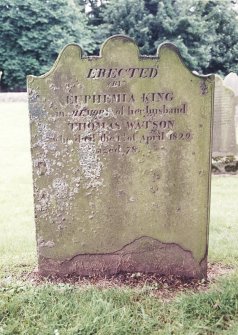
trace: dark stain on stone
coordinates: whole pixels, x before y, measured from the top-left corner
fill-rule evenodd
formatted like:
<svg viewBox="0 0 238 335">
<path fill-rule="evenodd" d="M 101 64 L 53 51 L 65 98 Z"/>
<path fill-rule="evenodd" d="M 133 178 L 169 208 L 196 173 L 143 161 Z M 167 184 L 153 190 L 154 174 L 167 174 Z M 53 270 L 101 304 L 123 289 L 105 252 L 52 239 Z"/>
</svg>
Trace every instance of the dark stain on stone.
<svg viewBox="0 0 238 335">
<path fill-rule="evenodd" d="M 202 95 L 206 95 L 208 92 L 208 87 L 205 80 L 201 80 L 200 85 L 200 94 Z"/>
<path fill-rule="evenodd" d="M 173 243 L 163 243 L 153 238 L 144 236 L 137 239 L 115 252 L 104 254 L 79 254 L 68 260 L 61 261 L 50 259 L 40 256 L 39 259 L 39 273 L 42 275 L 55 275 L 59 276 L 72 275 L 88 276 L 97 275 L 110 275 L 119 273 L 132 272 L 155 273 L 165 275 L 176 275 L 188 278 L 206 278 L 207 266 L 207 256 L 199 263 L 194 259 L 192 254 L 189 250 L 185 250 L 177 244 Z"/>
</svg>

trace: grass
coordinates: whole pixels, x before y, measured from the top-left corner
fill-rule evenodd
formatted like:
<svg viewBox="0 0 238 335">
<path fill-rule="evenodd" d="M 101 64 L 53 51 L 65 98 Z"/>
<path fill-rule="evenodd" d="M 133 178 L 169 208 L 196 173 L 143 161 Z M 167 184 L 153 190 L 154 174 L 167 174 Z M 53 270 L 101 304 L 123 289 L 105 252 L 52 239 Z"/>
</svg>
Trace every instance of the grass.
<svg viewBox="0 0 238 335">
<path fill-rule="evenodd" d="M 209 242 L 209 257 L 210 261 L 218 261 L 227 264 L 231 264 L 233 265 L 238 264 L 238 213 L 237 209 L 238 189 L 238 176 L 214 176 L 212 180 L 211 207 L 210 237 Z"/>
<path fill-rule="evenodd" d="M 117 287 L 100 287 L 91 285 L 51 284 L 46 282 L 37 285 L 21 278 L 20 274 L 24 271 L 31 271 L 36 265 L 36 252 L 33 216 L 33 207 L 28 118 L 25 104 L 18 104 L 14 105 L 2 104 L 0 108 L 0 144 L 1 149 L 0 172 L 0 183 L 2 192 L 0 198 L 0 264 L 1 268 L 0 283 L 0 335 L 15 334 L 40 335 L 114 335 L 149 334 L 194 335 L 205 334 L 238 335 L 238 213 L 236 206 L 238 195 L 238 178 L 234 176 L 225 177 L 215 176 L 212 180 L 211 217 L 209 253 L 209 261 L 222 263 L 233 267 L 234 271 L 219 278 L 206 290 L 195 292 L 188 290 L 183 293 L 178 293 L 172 300 L 164 301 L 155 294 L 157 289 L 145 284 L 143 288 Z"/>
<path fill-rule="evenodd" d="M 84 288 L 64 284 L 52 285 L 47 284 L 40 286 L 12 284 L 1 287 L 0 318 L 0 334 L 37 334 L 59 334 L 63 335 L 90 334 L 111 335 L 126 334 L 186 334 L 190 335 L 217 334 L 230 334 L 233 328 L 234 334 L 238 326 L 238 275 L 233 275 L 204 293 L 188 293 L 177 296 L 174 300 L 166 303 L 142 290 L 113 288 L 100 290 L 91 286 Z"/>
<path fill-rule="evenodd" d="M 0 215 L 0 267 L 12 269 L 23 264 L 30 265 L 35 259 L 35 239 L 33 215 L 33 207 L 31 169 L 29 126 L 27 111 L 27 106 L 23 103 L 15 103 L 11 104 L 1 104 L 0 111 L 0 150 L 1 154 L 0 167 L 0 183 L 1 187 L 0 208 L 1 208 Z"/>
</svg>

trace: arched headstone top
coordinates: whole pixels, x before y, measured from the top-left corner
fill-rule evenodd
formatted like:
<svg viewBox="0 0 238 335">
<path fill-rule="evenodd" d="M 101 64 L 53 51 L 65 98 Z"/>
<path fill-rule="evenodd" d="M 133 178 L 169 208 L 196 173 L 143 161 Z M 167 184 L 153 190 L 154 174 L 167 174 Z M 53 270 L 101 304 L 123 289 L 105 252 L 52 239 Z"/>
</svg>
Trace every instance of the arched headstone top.
<svg viewBox="0 0 238 335">
<path fill-rule="evenodd" d="M 124 66 L 132 64 L 137 61 L 141 63 L 151 61 L 157 62 L 157 64 L 166 59 L 170 58 L 172 62 L 181 64 L 184 69 L 194 76 L 205 80 L 210 78 L 214 75 L 202 75 L 193 73 L 185 64 L 180 53 L 178 48 L 173 43 L 165 42 L 158 46 L 156 55 L 145 56 L 140 54 L 138 46 L 133 39 L 123 35 L 114 35 L 106 40 L 101 47 L 99 56 L 85 56 L 81 47 L 77 44 L 69 44 L 65 46 L 59 54 L 51 69 L 46 73 L 39 76 L 29 75 L 27 80 L 32 80 L 35 78 L 44 78 L 53 74 L 59 69 L 60 70 L 62 65 L 69 67 L 73 62 L 78 62 L 79 65 L 88 62 L 105 60 L 109 64 L 118 64 L 118 60 Z"/>
<path fill-rule="evenodd" d="M 134 58 L 139 58 L 140 56 L 139 48 L 133 39 L 128 37 L 124 35 L 114 35 L 106 40 L 102 45 L 100 49 L 100 57 L 104 57 L 109 60 L 113 61 L 115 56 L 116 61 L 118 61 L 118 54 L 123 53 L 123 55 L 125 55 L 124 59 L 120 60 L 125 61 L 133 57 Z"/>
</svg>

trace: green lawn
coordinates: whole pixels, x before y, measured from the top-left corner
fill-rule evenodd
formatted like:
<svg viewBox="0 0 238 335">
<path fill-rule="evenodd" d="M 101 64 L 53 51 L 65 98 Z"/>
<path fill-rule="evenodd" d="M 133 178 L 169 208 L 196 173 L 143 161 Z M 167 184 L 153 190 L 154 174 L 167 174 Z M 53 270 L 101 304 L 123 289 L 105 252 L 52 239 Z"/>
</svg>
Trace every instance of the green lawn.
<svg viewBox="0 0 238 335">
<path fill-rule="evenodd" d="M 210 227 L 209 250 L 209 257 L 210 261 L 219 261 L 226 264 L 231 264 L 238 265 L 238 207 L 237 209 L 238 201 L 238 176 L 213 176 L 212 180 L 211 195 L 211 214 Z"/>
<path fill-rule="evenodd" d="M 36 252 L 33 216 L 33 208 L 30 151 L 29 146 L 29 130 L 27 110 L 25 104 L 0 104 L 0 183 L 1 187 L 0 206 L 0 264 L 1 268 L 0 283 L 0 334 L 53 335 L 102 335 L 159 334 L 188 335 L 207 334 L 238 335 L 238 212 L 236 208 L 238 196 L 238 177 L 232 176 L 225 177 L 215 176 L 212 180 L 212 193 L 209 256 L 209 261 L 233 267 L 233 271 L 219 277 L 204 290 L 197 292 L 190 290 L 183 292 L 179 291 L 173 299 L 165 300 L 158 297 L 158 290 L 169 289 L 166 283 L 158 287 L 147 283 L 142 287 L 102 287 L 90 285 L 55 284 L 45 283 L 38 285 L 22 279 L 21 273 L 34 269 L 36 262 Z"/>
<path fill-rule="evenodd" d="M 23 264 L 32 264 L 35 259 L 35 239 L 34 235 L 32 185 L 30 149 L 29 124 L 26 104 L 22 103 L 13 103 L 9 104 L 0 104 L 0 150 L 1 154 L 0 167 L 0 183 L 1 187 L 0 208 L 0 253 L 1 257 L 0 262 L 0 266 L 9 267 L 11 268 Z"/>
</svg>

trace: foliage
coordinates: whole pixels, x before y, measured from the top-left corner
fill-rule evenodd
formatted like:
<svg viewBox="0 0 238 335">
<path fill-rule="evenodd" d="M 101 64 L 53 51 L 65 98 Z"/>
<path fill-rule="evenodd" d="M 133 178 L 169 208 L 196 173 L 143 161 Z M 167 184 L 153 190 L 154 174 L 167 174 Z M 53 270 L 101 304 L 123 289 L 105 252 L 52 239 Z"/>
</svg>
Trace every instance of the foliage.
<svg viewBox="0 0 238 335">
<path fill-rule="evenodd" d="M 203 15 L 206 21 L 210 23 L 211 31 L 213 35 L 213 42 L 211 45 L 211 60 L 208 67 L 207 66 L 206 72 L 213 72 L 223 74 L 227 74 L 230 72 L 238 72 L 238 19 L 237 12 L 234 11 L 230 3 L 230 1 L 226 0 L 220 1 L 212 0 L 208 0 L 203 7 Z"/>
<path fill-rule="evenodd" d="M 238 276 L 234 275 L 221 282 L 206 292 L 193 293 L 189 291 L 168 302 L 163 302 L 154 295 L 153 288 L 150 292 L 142 289 L 138 290 L 126 288 L 108 288 L 100 289 L 92 285 L 80 287 L 62 283 L 54 285 L 53 284 L 35 285 L 18 282 L 2 282 L 0 289 L 0 334 L 9 335 L 17 334 L 46 335 L 75 335 L 79 334 L 86 335 L 96 334 L 101 335 L 143 335 L 152 334 L 165 335 L 169 334 L 180 335 L 210 335 L 214 334 L 233 335 L 237 334 L 238 322 Z"/>
<path fill-rule="evenodd" d="M 101 9 L 101 14 L 102 22 L 100 26 L 100 34 L 99 39 L 103 40 L 108 37 L 112 35 L 119 34 L 123 34 L 134 38 L 140 48 L 142 53 L 148 52 L 149 48 L 148 41 L 150 41 L 149 29 L 148 29 L 147 25 L 149 13 L 146 9 L 143 1 L 139 0 L 118 0 L 117 2 L 109 1 L 107 5 Z"/>
<path fill-rule="evenodd" d="M 38 75 L 47 71 L 55 60 L 58 53 L 64 45 L 70 42 L 79 42 L 82 47 L 87 51 L 92 50 L 92 43 L 90 30 L 87 26 L 87 18 L 73 2 L 68 2 L 64 0 L 53 0 L 44 2 L 40 0 L 26 0 L 22 2 L 15 0 L 6 0 L 0 3 L 0 24 L 1 28 L 0 39 L 0 70 L 3 70 L 2 88 L 13 90 L 19 88 L 25 88 L 25 78 L 27 74 L 33 74 Z"/>
<path fill-rule="evenodd" d="M 159 2 L 155 16 L 150 23 L 150 28 L 152 37 L 151 49 L 157 47 L 161 42 L 169 41 L 175 44 L 179 49 L 187 65 L 192 69 L 200 70 L 208 65 L 210 59 L 209 46 L 208 46 L 211 41 L 208 33 L 209 27 L 208 23 L 201 18 L 201 13 L 200 8 L 195 6 L 195 1 L 185 0 L 186 1 L 180 0 L 176 1 L 172 0 L 168 0 L 165 2 Z"/>
<path fill-rule="evenodd" d="M 205 73 L 213 73 L 226 74 L 231 71 L 238 72 L 238 24 L 237 13 L 234 9 L 234 1 L 228 0 L 119 0 L 54 0 L 44 2 L 40 0 L 27 0 L 23 2 L 16 0 L 8 0 L 0 2 L 0 71 L 3 70 L 2 89 L 14 90 L 25 88 L 25 74 L 33 74 L 38 75 L 45 72 L 51 67 L 59 52 L 66 43 L 76 42 L 89 54 L 97 54 L 101 45 L 108 36 L 119 34 L 124 34 L 134 38 L 138 45 L 142 54 L 154 55 L 160 43 L 167 41 L 173 42 L 179 49 L 185 62 L 190 69 Z"/>
<path fill-rule="evenodd" d="M 237 60 L 238 54 L 238 27 L 237 14 L 232 7 L 232 3 L 228 0 L 221 1 L 207 0 L 168 0 L 164 1 L 150 0 L 145 0 L 141 1 L 137 0 L 120 0 L 116 2 L 110 1 L 102 10 L 101 16 L 103 19 L 102 32 L 107 31 L 104 38 L 114 34 L 122 33 L 134 38 L 141 48 L 141 52 L 147 54 L 155 54 L 158 45 L 165 41 L 169 41 L 175 44 L 179 49 L 187 65 L 193 70 L 201 71 L 205 73 L 217 72 L 224 74 L 232 70 L 238 72 L 238 64 Z"/>
</svg>

